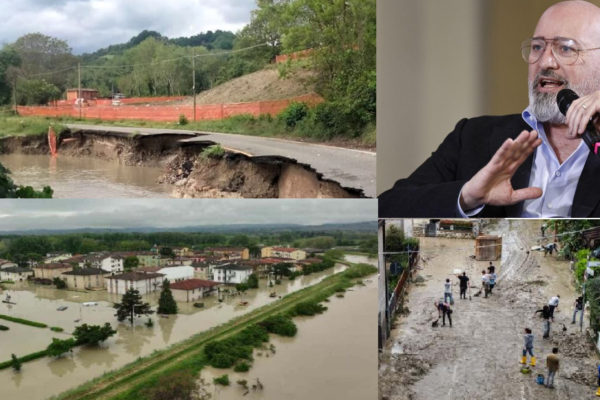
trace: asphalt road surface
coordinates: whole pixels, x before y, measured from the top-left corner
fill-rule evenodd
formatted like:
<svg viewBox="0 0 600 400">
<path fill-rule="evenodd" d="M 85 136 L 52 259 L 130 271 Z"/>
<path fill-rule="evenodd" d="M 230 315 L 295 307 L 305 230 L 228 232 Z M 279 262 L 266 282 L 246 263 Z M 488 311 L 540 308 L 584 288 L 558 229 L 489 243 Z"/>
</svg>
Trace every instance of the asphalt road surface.
<svg viewBox="0 0 600 400">
<path fill-rule="evenodd" d="M 307 164 L 323 175 L 324 178 L 339 182 L 342 186 L 364 190 L 365 195 L 369 197 L 376 197 L 375 181 L 376 173 L 376 153 L 369 151 L 349 149 L 331 146 L 293 141 L 280 139 L 220 133 L 135 127 L 131 128 L 108 126 L 73 124 L 66 124 L 70 129 L 77 129 L 111 131 L 134 133 L 135 132 L 147 135 L 166 133 L 190 134 L 191 138 L 185 141 L 195 141 L 210 140 L 218 143 L 226 148 L 239 151 L 252 156 L 282 156 L 294 159 L 301 163 Z"/>
</svg>

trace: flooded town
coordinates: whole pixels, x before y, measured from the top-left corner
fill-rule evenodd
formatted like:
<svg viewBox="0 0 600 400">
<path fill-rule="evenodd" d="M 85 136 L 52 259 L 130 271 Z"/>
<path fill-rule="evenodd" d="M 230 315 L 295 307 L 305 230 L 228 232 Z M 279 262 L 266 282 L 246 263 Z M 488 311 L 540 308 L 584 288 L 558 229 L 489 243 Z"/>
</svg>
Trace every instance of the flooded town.
<svg viewBox="0 0 600 400">
<path fill-rule="evenodd" d="M 298 399 L 339 393 L 341 383 L 347 398 L 363 399 L 376 390 L 376 377 L 364 379 L 377 365 L 372 346 L 375 330 L 368 317 L 376 302 L 375 223 L 371 222 L 345 227 L 342 223 L 333 232 L 321 227 L 309 234 L 288 228 L 282 233 L 258 226 L 242 233 L 233 229 L 225 233 L 201 232 L 44 234 L 44 236 L 0 233 L 0 299 L 0 361 L 0 381 L 4 394 L 12 398 L 79 398 L 90 393 L 87 387 L 78 392 L 76 387 L 141 362 L 151 365 L 154 357 L 186 347 L 186 354 L 203 353 L 204 343 L 195 346 L 196 338 L 219 336 L 222 329 L 248 329 L 249 321 L 259 321 L 275 309 L 294 327 L 294 335 L 270 334 L 267 343 L 257 347 L 242 364 L 252 368 L 227 368 L 204 365 L 196 376 L 201 392 L 214 398 Z M 153 242 L 147 249 L 136 251 L 49 252 L 42 255 L 35 252 L 46 246 L 76 247 L 93 240 L 99 248 L 110 241 L 117 247 L 144 245 L 147 241 L 160 237 L 181 243 L 217 240 L 226 244 L 220 246 L 195 244 L 178 246 Z M 326 311 L 323 316 L 296 313 L 293 320 L 281 311 L 310 303 L 316 298 Z M 82 342 L 82 327 L 100 330 L 106 323 L 110 328 L 97 344 Z M 111 398 L 124 395 L 125 384 L 107 393 L 99 390 L 96 398 Z M 229 376 L 231 386 L 213 383 L 225 374 Z M 53 354 L 50 344 L 63 344 L 67 346 Z M 284 371 L 291 361 L 295 364 L 293 377 Z M 256 243 L 261 237 L 277 244 Z M 156 398 L 151 394 L 142 394 L 143 398 Z M 344 246 L 334 246 L 339 240 Z"/>
<path fill-rule="evenodd" d="M 385 264 L 385 283 L 379 293 L 379 399 L 395 400 L 406 399 L 589 399 L 597 398 L 599 365 L 598 348 L 598 279 L 594 279 L 597 265 L 600 230 L 594 221 L 519 220 L 398 220 L 380 220 L 380 268 Z"/>
</svg>

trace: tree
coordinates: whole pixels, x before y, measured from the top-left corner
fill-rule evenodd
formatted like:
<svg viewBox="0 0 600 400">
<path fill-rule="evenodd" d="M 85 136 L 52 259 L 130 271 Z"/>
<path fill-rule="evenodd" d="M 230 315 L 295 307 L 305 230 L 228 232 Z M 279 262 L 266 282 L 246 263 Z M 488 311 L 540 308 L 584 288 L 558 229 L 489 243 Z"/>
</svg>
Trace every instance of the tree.
<svg viewBox="0 0 600 400">
<path fill-rule="evenodd" d="M 211 395 L 206 387 L 206 383 L 202 378 L 198 379 L 196 375 L 189 371 L 185 370 L 171 373 L 166 375 L 162 375 L 158 380 L 157 384 L 142 391 L 142 397 L 151 400 L 207 400 L 211 398 Z"/>
<path fill-rule="evenodd" d="M 58 277 L 53 278 L 53 282 L 57 289 L 66 289 L 67 287 L 67 286 L 66 282 L 62 279 Z"/>
<path fill-rule="evenodd" d="M 160 254 L 160 255 L 168 257 L 174 257 L 174 255 L 173 250 L 169 247 L 162 247 L 159 252 Z"/>
<path fill-rule="evenodd" d="M 61 357 L 64 353 L 72 351 L 72 349 L 75 345 L 75 339 L 72 338 L 64 340 L 53 338 L 52 343 L 48 346 L 46 350 L 49 356 L 54 357 Z"/>
<path fill-rule="evenodd" d="M 290 272 L 291 272 L 289 268 L 291 264 L 285 263 L 279 263 L 272 266 L 272 270 L 274 273 L 276 280 L 277 278 L 278 277 L 289 276 Z"/>
<path fill-rule="evenodd" d="M 236 284 L 236 290 L 239 292 L 245 292 L 249 289 L 249 285 L 246 283 L 238 283 L 240 284 Z"/>
<path fill-rule="evenodd" d="M 111 326 L 108 322 L 104 326 L 96 325 L 90 325 L 84 324 L 77 327 L 73 333 L 73 335 L 76 339 L 76 343 L 82 345 L 84 344 L 92 346 L 96 346 L 113 336 L 117 333 Z"/>
<path fill-rule="evenodd" d="M 232 246 L 246 247 L 249 243 L 249 239 L 247 235 L 236 235 L 230 239 L 229 244 Z"/>
<path fill-rule="evenodd" d="M 163 288 L 159 299 L 159 303 L 157 313 L 160 314 L 177 314 L 178 310 L 178 306 L 173 297 L 169 282 L 166 278 L 163 283 Z"/>
<path fill-rule="evenodd" d="M 127 256 L 124 260 L 124 269 L 129 272 L 134 269 L 136 269 L 139 265 L 139 259 L 135 256 Z"/>
<path fill-rule="evenodd" d="M 325 251 L 324 257 L 332 260 L 339 259 L 337 260 L 342 260 L 344 257 L 344 253 L 342 250 L 336 249 L 334 250 L 330 250 L 326 252 Z"/>
<path fill-rule="evenodd" d="M 127 319 L 133 324 L 134 317 L 139 317 L 143 315 L 149 315 L 154 313 L 149 304 L 142 301 L 142 297 L 137 289 L 130 288 L 123 296 L 121 303 L 117 303 L 114 307 L 118 310 L 116 315 L 119 322 L 122 322 Z"/>
<path fill-rule="evenodd" d="M 21 61 L 14 47 L 10 45 L 4 45 L 0 51 L 0 105 L 10 103 L 12 99 L 12 92 L 17 73 L 12 73 L 10 72 L 20 65 Z"/>
<path fill-rule="evenodd" d="M 249 288 L 257 289 L 259 287 L 259 283 L 258 276 L 254 273 L 250 275 L 247 282 Z"/>
<path fill-rule="evenodd" d="M 14 370 L 18 372 L 21 370 L 22 364 L 15 354 L 12 354 L 11 357 L 11 366 L 13 369 Z"/>
</svg>

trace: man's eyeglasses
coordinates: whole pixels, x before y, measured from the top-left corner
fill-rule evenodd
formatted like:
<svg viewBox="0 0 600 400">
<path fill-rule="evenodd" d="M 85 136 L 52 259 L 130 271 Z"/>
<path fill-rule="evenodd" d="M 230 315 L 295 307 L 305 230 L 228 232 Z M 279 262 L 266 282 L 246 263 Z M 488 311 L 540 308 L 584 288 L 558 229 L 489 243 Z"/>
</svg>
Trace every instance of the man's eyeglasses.
<svg viewBox="0 0 600 400">
<path fill-rule="evenodd" d="M 578 60 L 580 53 L 600 49 L 600 48 L 584 49 L 579 48 L 577 43 L 574 39 L 560 38 L 561 37 L 552 39 L 530 38 L 524 41 L 521 48 L 523 58 L 527 63 L 532 64 L 538 61 L 545 52 L 548 42 L 551 42 L 551 50 L 556 59 L 563 64 L 568 65 L 574 64 Z"/>
</svg>

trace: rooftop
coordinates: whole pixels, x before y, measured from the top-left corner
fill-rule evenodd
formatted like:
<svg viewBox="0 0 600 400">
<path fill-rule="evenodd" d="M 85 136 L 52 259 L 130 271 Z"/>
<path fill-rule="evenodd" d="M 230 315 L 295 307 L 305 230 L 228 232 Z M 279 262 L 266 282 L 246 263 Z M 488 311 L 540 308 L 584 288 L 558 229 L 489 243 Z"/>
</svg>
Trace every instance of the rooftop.
<svg viewBox="0 0 600 400">
<path fill-rule="evenodd" d="M 86 276 L 97 275 L 103 275 L 108 274 L 110 273 L 99 268 L 77 268 L 70 271 L 66 272 L 61 275 L 65 275 Z"/>
<path fill-rule="evenodd" d="M 9 267 L 2 269 L 2 273 L 3 272 L 20 273 L 33 272 L 33 270 L 29 268 L 23 267 Z"/>
<path fill-rule="evenodd" d="M 68 264 L 60 263 L 50 263 L 46 264 L 40 264 L 35 266 L 34 268 L 49 269 L 59 269 L 72 268 L 72 266 Z"/>
<path fill-rule="evenodd" d="M 231 270 L 244 271 L 250 270 L 253 268 L 251 267 L 241 265 L 233 264 L 226 264 L 212 268 L 215 269 Z"/>
<path fill-rule="evenodd" d="M 170 289 L 181 290 L 191 290 L 201 288 L 208 288 L 220 285 L 218 284 L 220 283 L 205 280 L 195 279 L 189 279 L 191 280 L 186 280 L 170 284 Z"/>
<path fill-rule="evenodd" d="M 125 280 L 132 281 L 137 281 L 158 278 L 162 278 L 165 274 L 155 273 L 146 273 L 128 272 L 130 273 L 125 273 L 117 275 L 110 276 L 105 279 Z"/>
<path fill-rule="evenodd" d="M 273 247 L 272 249 L 273 251 L 288 252 L 292 252 L 297 250 L 299 249 L 293 248 L 277 247 Z"/>
</svg>

